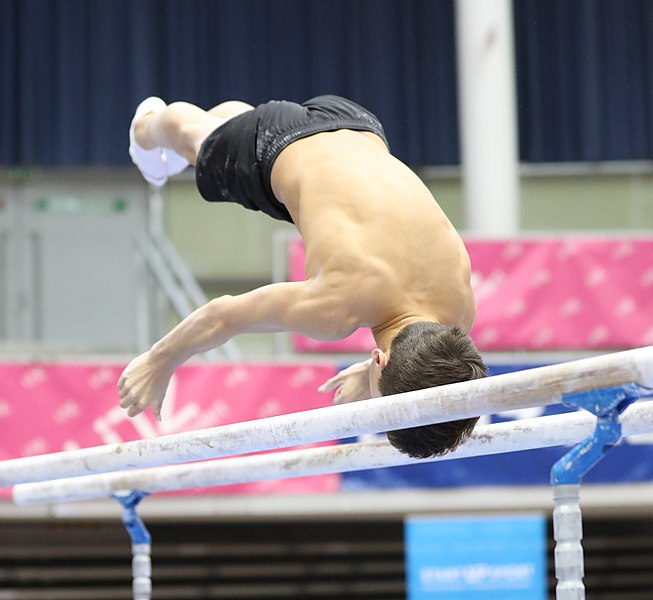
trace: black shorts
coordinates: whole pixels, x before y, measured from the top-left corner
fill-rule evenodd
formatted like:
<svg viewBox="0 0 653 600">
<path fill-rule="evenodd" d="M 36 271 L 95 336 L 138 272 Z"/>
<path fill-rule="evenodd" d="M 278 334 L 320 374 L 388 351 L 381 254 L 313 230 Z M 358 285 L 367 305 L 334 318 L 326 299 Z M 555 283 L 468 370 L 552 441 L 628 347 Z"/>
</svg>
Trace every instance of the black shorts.
<svg viewBox="0 0 653 600">
<path fill-rule="evenodd" d="M 271 172 L 274 161 L 282 150 L 291 142 L 322 132 L 346 129 L 372 132 L 377 135 L 387 144 L 382 125 L 374 115 L 354 102 L 337 96 L 328 95 L 317 97 L 301 104 L 284 101 L 270 101 L 231 119 L 211 133 L 203 143 L 197 158 L 196 171 L 197 188 L 204 199 L 215 202 L 235 202 L 249 209 L 261 211 L 276 219 L 292 222 L 291 216 L 284 205 L 275 198 L 271 185 Z"/>
</svg>

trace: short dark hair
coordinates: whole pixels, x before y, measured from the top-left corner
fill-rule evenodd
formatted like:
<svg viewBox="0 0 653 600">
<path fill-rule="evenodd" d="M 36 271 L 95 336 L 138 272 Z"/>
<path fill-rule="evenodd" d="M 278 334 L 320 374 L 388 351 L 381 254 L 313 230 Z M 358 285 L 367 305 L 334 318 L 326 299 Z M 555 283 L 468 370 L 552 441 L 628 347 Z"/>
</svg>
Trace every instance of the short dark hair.
<svg viewBox="0 0 653 600">
<path fill-rule="evenodd" d="M 415 322 L 404 327 L 391 343 L 388 362 L 380 377 L 379 389 L 383 396 L 438 386 L 487 376 L 487 369 L 471 338 L 460 329 L 433 322 Z M 387 432 L 390 443 L 403 453 L 415 458 L 426 458 L 440 456 L 456 448 L 469 437 L 479 418 L 478 417 Z"/>
</svg>

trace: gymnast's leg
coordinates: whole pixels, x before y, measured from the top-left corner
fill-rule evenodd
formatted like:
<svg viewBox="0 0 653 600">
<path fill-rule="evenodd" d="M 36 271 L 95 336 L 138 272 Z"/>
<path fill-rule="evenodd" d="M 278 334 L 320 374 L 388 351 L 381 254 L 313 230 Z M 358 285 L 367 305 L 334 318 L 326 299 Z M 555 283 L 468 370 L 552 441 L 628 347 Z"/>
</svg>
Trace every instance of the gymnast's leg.
<svg viewBox="0 0 653 600">
<path fill-rule="evenodd" d="M 226 120 L 255 108 L 251 105 L 241 101 L 235 101 L 226 101 L 219 104 L 208 111 L 212 115 L 221 119 Z"/>
<path fill-rule="evenodd" d="M 225 102 L 208 111 L 187 102 L 177 102 L 167 105 L 160 99 L 152 97 L 142 102 L 137 109 L 130 130 L 130 155 L 147 180 L 156 185 L 163 185 L 168 177 L 182 171 L 189 163 L 194 165 L 201 146 L 208 135 L 231 118 L 254 107 L 239 101 Z"/>
</svg>

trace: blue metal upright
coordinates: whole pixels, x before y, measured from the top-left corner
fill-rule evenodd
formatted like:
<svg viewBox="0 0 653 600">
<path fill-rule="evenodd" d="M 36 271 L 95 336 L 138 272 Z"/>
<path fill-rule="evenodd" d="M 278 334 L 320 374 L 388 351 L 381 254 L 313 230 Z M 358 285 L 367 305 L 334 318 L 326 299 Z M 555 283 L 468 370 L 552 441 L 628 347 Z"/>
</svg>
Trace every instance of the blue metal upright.
<svg viewBox="0 0 653 600">
<path fill-rule="evenodd" d="M 568 406 L 585 409 L 597 416 L 595 431 L 555 463 L 551 470 L 551 483 L 553 487 L 554 506 L 553 517 L 555 548 L 555 572 L 557 580 L 556 600 L 585 600 L 585 590 L 583 582 L 584 570 L 584 561 L 582 545 L 582 516 L 579 501 L 580 484 L 583 476 L 600 461 L 604 454 L 621 439 L 620 415 L 630 404 L 642 397 L 651 394 L 651 390 L 636 384 L 629 384 L 569 394 L 563 397 L 563 403 Z"/>
<path fill-rule="evenodd" d="M 141 491 L 130 491 L 132 492 L 117 493 L 112 496 L 123 506 L 122 520 L 130 536 L 132 544 L 133 600 L 151 600 L 152 594 L 151 571 L 151 537 L 145 525 L 136 511 L 137 506 L 148 494 Z"/>
</svg>

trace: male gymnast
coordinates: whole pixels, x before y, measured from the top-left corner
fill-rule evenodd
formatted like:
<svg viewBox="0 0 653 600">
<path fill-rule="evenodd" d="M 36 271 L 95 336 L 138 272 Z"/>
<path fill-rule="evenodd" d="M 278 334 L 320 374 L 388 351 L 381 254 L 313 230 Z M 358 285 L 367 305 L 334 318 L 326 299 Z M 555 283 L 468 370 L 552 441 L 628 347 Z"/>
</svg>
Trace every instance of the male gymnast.
<svg viewBox="0 0 653 600">
<path fill-rule="evenodd" d="M 306 250 L 306 281 L 270 284 L 241 295 L 217 297 L 193 312 L 148 351 L 132 360 L 119 379 L 120 404 L 132 418 L 151 405 L 157 419 L 172 372 L 193 355 L 220 346 L 237 334 L 289 331 L 322 340 L 340 340 L 360 327 L 370 327 L 377 345 L 368 361 L 352 365 L 325 383 L 319 390 L 335 390 L 334 403 L 348 402 L 484 377 L 487 369 L 468 334 L 475 317 L 475 303 L 470 283 L 470 261 L 463 242 L 425 185 L 412 170 L 390 154 L 383 127 L 373 114 L 350 100 L 335 96 L 319 96 L 301 104 L 277 100 L 254 107 L 238 101 L 225 102 L 208 111 L 183 101 L 166 105 L 160 98 L 148 98 L 138 106 L 130 130 L 130 154 L 146 180 L 158 186 L 190 164 L 195 165 L 197 190 L 210 202 L 234 202 L 297 226 Z M 444 454 L 466 440 L 478 419 L 474 418 L 389 432 L 391 445 L 410 456 L 422 458 Z"/>
</svg>

